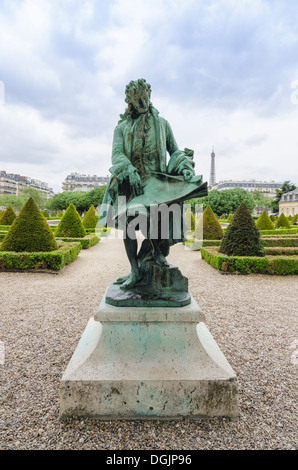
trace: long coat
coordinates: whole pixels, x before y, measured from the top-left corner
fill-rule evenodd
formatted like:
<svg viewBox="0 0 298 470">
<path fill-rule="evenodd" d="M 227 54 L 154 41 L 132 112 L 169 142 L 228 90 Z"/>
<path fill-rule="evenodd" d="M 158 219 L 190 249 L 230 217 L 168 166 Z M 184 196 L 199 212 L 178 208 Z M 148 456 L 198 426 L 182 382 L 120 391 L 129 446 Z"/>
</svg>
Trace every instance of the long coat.
<svg viewBox="0 0 298 470">
<path fill-rule="evenodd" d="M 161 117 L 156 109 L 151 105 L 150 110 L 154 125 L 148 131 L 149 138 L 154 144 L 159 165 L 156 174 L 150 176 L 144 188 L 144 195 L 136 197 L 130 192 L 127 180 L 129 172 L 134 170 L 132 163 L 133 159 L 134 143 L 133 135 L 135 122 L 129 115 L 119 122 L 114 131 L 112 151 L 112 167 L 110 168 L 111 176 L 101 207 L 99 223 L 103 225 L 115 226 L 117 228 L 125 228 L 118 225 L 119 210 L 118 199 L 119 195 L 125 195 L 127 199 L 127 205 L 139 204 L 148 207 L 148 205 L 168 204 L 174 201 L 181 202 L 192 197 L 198 197 L 207 195 L 207 183 L 202 184 L 202 176 L 195 176 L 189 181 L 185 181 L 182 175 L 183 170 L 190 170 L 194 173 L 193 151 L 187 148 L 183 152 L 179 149 L 168 121 Z M 167 164 L 167 152 L 170 156 Z"/>
</svg>

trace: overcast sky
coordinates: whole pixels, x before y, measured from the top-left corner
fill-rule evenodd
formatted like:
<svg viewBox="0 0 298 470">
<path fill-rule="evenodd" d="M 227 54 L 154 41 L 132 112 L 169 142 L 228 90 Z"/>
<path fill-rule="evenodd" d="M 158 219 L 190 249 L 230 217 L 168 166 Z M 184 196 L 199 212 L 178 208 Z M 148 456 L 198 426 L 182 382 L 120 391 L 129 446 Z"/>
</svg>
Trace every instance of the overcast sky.
<svg viewBox="0 0 298 470">
<path fill-rule="evenodd" d="M 289 179 L 298 186 L 298 8 L 295 0 L 19 0 L 0 0 L 0 169 L 44 180 L 57 192 L 62 192 L 62 182 L 68 174 L 75 172 L 105 176 L 109 174 L 113 130 L 125 109 L 124 90 L 130 80 L 144 78 L 152 85 L 152 103 L 170 123 L 180 149 L 191 148 L 195 151 L 196 172 L 209 181 L 211 152 L 213 145 L 216 156 L 216 180 L 235 179 L 248 179 L 284 181 Z"/>
</svg>

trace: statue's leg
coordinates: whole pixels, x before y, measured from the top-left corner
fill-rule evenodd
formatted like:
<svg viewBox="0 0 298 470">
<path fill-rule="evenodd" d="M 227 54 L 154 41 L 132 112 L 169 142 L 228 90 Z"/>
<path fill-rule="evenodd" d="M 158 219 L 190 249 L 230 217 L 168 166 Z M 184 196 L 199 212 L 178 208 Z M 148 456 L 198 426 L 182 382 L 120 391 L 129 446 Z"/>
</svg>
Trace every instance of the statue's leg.
<svg viewBox="0 0 298 470">
<path fill-rule="evenodd" d="M 131 273 L 124 277 L 117 280 L 117 282 L 122 284 L 120 288 L 124 290 L 133 287 L 137 282 L 141 280 L 141 276 L 138 264 L 137 250 L 138 248 L 137 239 L 133 239 L 128 237 L 124 239 L 125 248 L 131 267 Z M 120 282 L 120 280 L 121 279 L 124 281 Z"/>
</svg>

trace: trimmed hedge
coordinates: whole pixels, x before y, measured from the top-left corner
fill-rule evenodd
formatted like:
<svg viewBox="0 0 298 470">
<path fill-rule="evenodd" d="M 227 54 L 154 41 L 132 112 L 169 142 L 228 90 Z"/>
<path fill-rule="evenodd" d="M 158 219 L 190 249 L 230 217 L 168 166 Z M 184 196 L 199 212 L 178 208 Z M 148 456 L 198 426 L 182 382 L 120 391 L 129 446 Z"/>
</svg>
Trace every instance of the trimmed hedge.
<svg viewBox="0 0 298 470">
<path fill-rule="evenodd" d="M 261 215 L 259 217 L 256 222 L 256 226 L 257 226 L 259 230 L 273 230 L 275 229 L 275 225 L 274 224 L 271 220 L 266 211 L 263 211 Z"/>
<path fill-rule="evenodd" d="M 71 243 L 60 243 L 57 250 L 49 252 L 12 252 L 0 251 L 0 269 L 5 270 L 34 270 L 38 271 L 47 270 L 60 271 L 65 266 L 74 261 L 78 256 L 81 250 L 81 244 L 77 242 Z"/>
<path fill-rule="evenodd" d="M 12 224 L 17 216 L 17 215 L 14 209 L 10 206 L 8 206 L 2 215 L 0 220 L 0 224 L 3 225 L 12 225 Z"/>
<path fill-rule="evenodd" d="M 45 218 L 32 197 L 30 197 L 22 208 L 19 214 L 15 219 L 10 229 L 7 233 L 0 247 L 0 251 L 23 252 L 50 252 L 58 249 L 57 243 L 51 230 Z"/>
<path fill-rule="evenodd" d="M 216 269 L 223 273 L 237 273 L 246 274 L 253 273 L 264 274 L 289 275 L 298 274 L 298 256 L 277 256 L 255 257 L 251 257 L 229 256 L 219 253 L 218 248 L 212 247 L 201 247 L 201 255 L 204 260 Z"/>
<path fill-rule="evenodd" d="M 298 245 L 298 237 L 291 237 L 293 238 L 287 237 L 283 237 L 279 238 L 275 237 L 270 237 L 272 238 L 262 238 L 262 242 L 265 248 L 266 247 L 297 247 Z"/>
<path fill-rule="evenodd" d="M 72 202 L 68 207 L 62 218 L 59 223 L 55 232 L 55 237 L 59 237 L 82 238 L 86 236 L 86 231 L 82 223 L 81 218 L 75 207 Z"/>
<path fill-rule="evenodd" d="M 267 230 L 262 230 L 260 231 L 261 235 L 274 235 L 278 236 L 282 234 L 294 234 L 298 232 L 298 227 L 296 228 L 283 229 Z"/>
<path fill-rule="evenodd" d="M 260 233 L 247 207 L 244 203 L 241 203 L 234 215 L 225 233 L 219 248 L 220 252 L 230 256 L 256 256 L 261 257 L 265 255 L 263 246 L 261 240 Z"/>
<path fill-rule="evenodd" d="M 261 238 L 263 246 L 266 248 L 267 247 L 297 247 L 298 245 L 298 237 L 292 237 L 284 236 L 279 238 L 275 237 L 267 238 Z M 206 246 L 220 246 L 221 240 L 203 240 L 203 242 L 201 241 L 203 247 Z M 193 240 L 188 240 L 184 242 L 183 243 L 183 244 L 191 246 L 193 242 Z"/>
<path fill-rule="evenodd" d="M 97 244 L 100 240 L 100 239 L 97 235 L 91 234 L 86 236 L 81 238 L 74 237 L 76 238 L 66 237 L 56 237 L 58 242 L 59 241 L 69 242 L 73 242 L 75 241 L 80 242 L 82 249 L 87 249 Z"/>
<path fill-rule="evenodd" d="M 289 256 L 298 255 L 298 247 L 277 246 L 276 246 L 274 247 L 266 247 L 265 250 L 266 256 L 269 255 L 287 255 Z"/>
<path fill-rule="evenodd" d="M 97 224 L 99 219 L 99 215 L 98 215 L 94 206 L 92 205 L 89 209 L 84 216 L 83 221 L 84 222 L 82 222 L 85 228 L 85 229 L 90 228 L 95 228 Z"/>
<path fill-rule="evenodd" d="M 290 224 L 286 216 L 282 213 L 281 213 L 278 218 L 275 225 L 275 228 L 280 228 L 278 227 L 287 228 L 285 229 L 290 228 Z"/>
<path fill-rule="evenodd" d="M 223 230 L 219 222 L 217 217 L 210 206 L 208 205 L 205 209 L 203 213 L 203 239 L 214 240 L 222 239 L 222 238 L 224 234 Z"/>
</svg>

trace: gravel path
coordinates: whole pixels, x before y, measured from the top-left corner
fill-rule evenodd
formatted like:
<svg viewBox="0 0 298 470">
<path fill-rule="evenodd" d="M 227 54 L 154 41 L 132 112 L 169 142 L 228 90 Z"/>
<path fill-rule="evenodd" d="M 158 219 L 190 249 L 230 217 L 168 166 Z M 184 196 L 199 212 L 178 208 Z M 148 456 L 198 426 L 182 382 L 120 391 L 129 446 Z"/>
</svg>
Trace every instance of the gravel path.
<svg viewBox="0 0 298 470">
<path fill-rule="evenodd" d="M 76 261 L 58 275 L 26 273 L 0 273 L 0 449 L 111 449 L 115 450 L 130 449 L 190 450 L 201 449 L 297 449 L 297 364 L 298 344 L 297 321 L 297 277 L 291 276 L 284 277 L 259 275 L 240 276 L 220 274 L 201 259 L 199 252 L 192 252 L 181 245 L 174 246 L 168 259 L 188 277 L 190 290 L 205 314 L 207 326 L 237 375 L 240 397 L 241 416 L 236 422 L 224 417 L 210 420 L 142 421 L 120 421 L 76 420 L 58 421 L 60 379 L 85 328 L 110 283 L 130 270 L 121 240 L 107 238 L 89 250 L 83 250 Z"/>
</svg>

